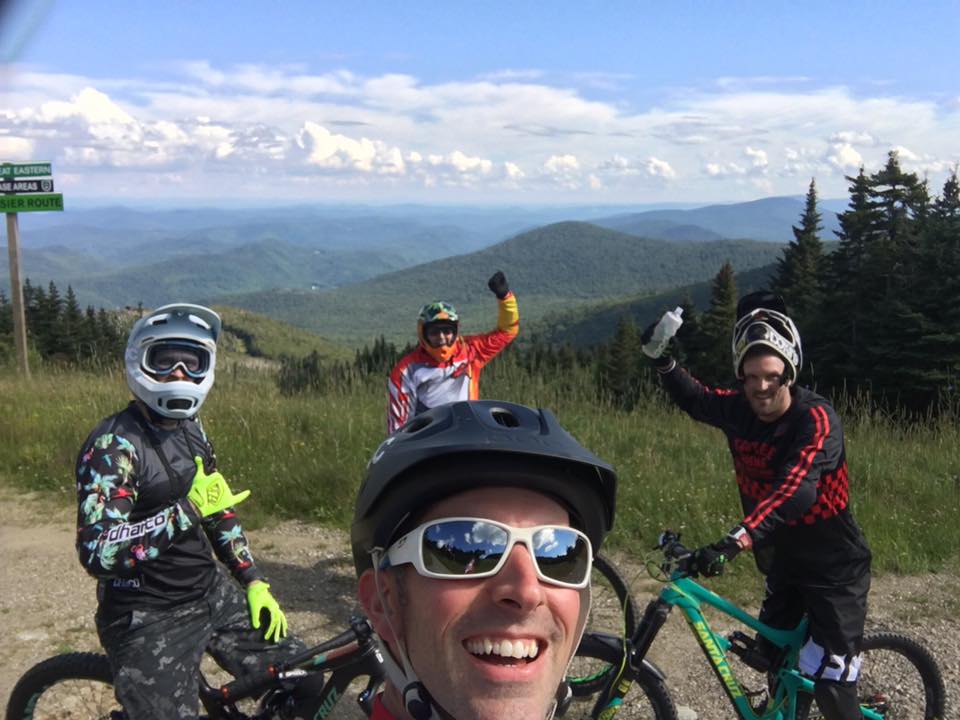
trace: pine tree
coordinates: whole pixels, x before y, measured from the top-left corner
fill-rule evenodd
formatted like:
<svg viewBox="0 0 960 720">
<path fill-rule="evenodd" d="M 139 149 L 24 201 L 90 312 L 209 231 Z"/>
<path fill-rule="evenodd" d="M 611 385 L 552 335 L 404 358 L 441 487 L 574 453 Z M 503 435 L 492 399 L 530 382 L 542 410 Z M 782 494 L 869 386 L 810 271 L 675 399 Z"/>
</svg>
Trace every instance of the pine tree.
<svg viewBox="0 0 960 720">
<path fill-rule="evenodd" d="M 607 347 L 604 360 L 600 373 L 600 386 L 615 406 L 628 410 L 633 408 L 638 398 L 640 382 L 639 371 L 640 350 L 639 335 L 632 315 L 626 314 L 620 318 L 615 335 Z"/>
<path fill-rule="evenodd" d="M 81 359 L 85 353 L 84 346 L 87 341 L 85 334 L 84 318 L 72 286 L 68 285 L 68 289 L 64 302 L 60 325 L 61 345 L 64 353 L 74 361 Z"/>
<path fill-rule="evenodd" d="M 731 335 L 736 318 L 736 308 L 738 297 L 735 275 L 732 265 L 727 260 L 712 281 L 710 309 L 704 313 L 701 322 L 704 352 L 701 362 L 698 366 L 691 368 L 696 376 L 706 383 L 716 385 L 728 382 L 731 377 Z"/>
<path fill-rule="evenodd" d="M 785 249 L 770 287 L 784 298 L 793 320 L 802 330 L 814 327 L 814 319 L 823 301 L 824 264 L 823 245 L 819 234 L 822 229 L 821 215 L 818 211 L 815 181 L 811 180 L 799 226 L 792 226 L 794 239 Z"/>
</svg>

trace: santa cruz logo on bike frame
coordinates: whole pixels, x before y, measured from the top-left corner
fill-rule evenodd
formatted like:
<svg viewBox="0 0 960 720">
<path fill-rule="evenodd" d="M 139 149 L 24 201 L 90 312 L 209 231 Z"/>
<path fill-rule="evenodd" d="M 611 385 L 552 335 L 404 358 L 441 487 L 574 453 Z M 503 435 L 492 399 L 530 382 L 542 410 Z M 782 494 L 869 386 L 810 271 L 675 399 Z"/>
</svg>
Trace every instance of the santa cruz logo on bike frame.
<svg viewBox="0 0 960 720">
<path fill-rule="evenodd" d="M 727 688 L 731 698 L 738 698 L 744 696 L 722 652 L 713 639 L 706 625 L 702 622 L 696 621 L 693 625 L 701 642 Z"/>
</svg>

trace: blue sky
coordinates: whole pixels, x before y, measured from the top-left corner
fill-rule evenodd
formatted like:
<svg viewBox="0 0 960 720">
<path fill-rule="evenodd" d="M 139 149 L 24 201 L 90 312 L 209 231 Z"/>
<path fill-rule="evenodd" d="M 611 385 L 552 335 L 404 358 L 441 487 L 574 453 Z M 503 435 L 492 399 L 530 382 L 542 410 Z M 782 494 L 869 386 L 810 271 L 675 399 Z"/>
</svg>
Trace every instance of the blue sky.
<svg viewBox="0 0 960 720">
<path fill-rule="evenodd" d="M 768 195 L 802 194 L 813 177 L 825 198 L 846 195 L 844 175 L 876 168 L 894 148 L 907 168 L 929 176 L 935 194 L 960 157 L 960 83 L 955 72 L 960 3 L 826 2 L 342 2 L 53 2 L 20 0 L 0 15 L 0 159 L 53 161 L 57 189 L 81 201 L 234 203 L 259 201 L 505 203 L 632 203 L 740 201 Z"/>
</svg>

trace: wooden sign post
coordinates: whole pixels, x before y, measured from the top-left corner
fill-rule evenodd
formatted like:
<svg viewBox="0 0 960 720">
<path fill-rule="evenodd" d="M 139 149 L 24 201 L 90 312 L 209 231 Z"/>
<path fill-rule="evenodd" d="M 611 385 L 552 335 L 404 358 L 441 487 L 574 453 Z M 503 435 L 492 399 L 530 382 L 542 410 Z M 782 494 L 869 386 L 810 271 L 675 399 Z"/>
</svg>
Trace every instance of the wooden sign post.
<svg viewBox="0 0 960 720">
<path fill-rule="evenodd" d="M 20 258 L 18 212 L 63 211 L 63 199 L 61 194 L 53 192 L 53 179 L 35 180 L 23 180 L 23 178 L 35 178 L 53 175 L 50 163 L 0 163 L 0 207 L 0 212 L 6 213 L 6 220 L 15 347 L 18 360 L 18 367 L 24 378 L 29 380 L 30 374 L 27 351 L 27 340 L 24 303 L 20 273 Z"/>
</svg>

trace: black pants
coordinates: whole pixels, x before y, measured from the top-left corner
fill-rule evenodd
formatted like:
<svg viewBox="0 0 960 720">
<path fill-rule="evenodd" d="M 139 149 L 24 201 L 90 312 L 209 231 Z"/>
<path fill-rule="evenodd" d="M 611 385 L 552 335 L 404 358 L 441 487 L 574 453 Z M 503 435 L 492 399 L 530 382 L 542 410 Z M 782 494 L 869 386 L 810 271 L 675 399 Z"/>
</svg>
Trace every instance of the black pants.
<svg viewBox="0 0 960 720">
<path fill-rule="evenodd" d="M 97 630 L 112 667 L 116 697 L 131 720 L 192 720 L 198 716 L 198 672 L 203 654 L 208 651 L 222 668 L 234 676 L 241 676 L 266 667 L 269 663 L 291 657 L 305 649 L 301 641 L 289 636 L 278 644 L 269 643 L 262 638 L 262 630 L 252 630 L 246 600 L 239 586 L 221 573 L 217 573 L 216 579 L 204 597 L 169 609 L 152 609 L 136 610 L 105 622 L 98 613 Z"/>
<path fill-rule="evenodd" d="M 799 660 L 800 670 L 814 679 L 848 683 L 856 681 L 859 670 L 870 580 L 869 564 L 869 559 L 851 568 L 850 579 L 838 583 L 813 582 L 793 577 L 775 566 L 767 577 L 766 595 L 759 616 L 761 621 L 774 627 L 787 629 L 795 627 L 806 613 L 809 617 L 809 632 L 807 641 L 801 650 Z"/>
</svg>

